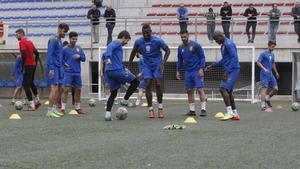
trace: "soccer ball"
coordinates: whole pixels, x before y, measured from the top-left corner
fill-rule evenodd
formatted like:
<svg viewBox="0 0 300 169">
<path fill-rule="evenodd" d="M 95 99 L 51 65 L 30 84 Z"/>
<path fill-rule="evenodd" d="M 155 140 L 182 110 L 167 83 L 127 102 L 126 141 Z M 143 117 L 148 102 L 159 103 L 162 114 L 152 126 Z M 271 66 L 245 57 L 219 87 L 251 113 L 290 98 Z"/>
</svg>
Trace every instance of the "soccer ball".
<svg viewBox="0 0 300 169">
<path fill-rule="evenodd" d="M 25 104 L 21 101 L 16 101 L 14 105 L 16 110 L 22 110 L 24 105 Z"/>
<path fill-rule="evenodd" d="M 293 111 L 298 111 L 300 107 L 299 103 L 295 102 L 291 104 L 293 105 L 291 107 Z"/>
<path fill-rule="evenodd" d="M 90 98 L 88 103 L 90 107 L 95 107 L 96 106 L 96 102 L 95 99 L 91 98 L 91 100 Z"/>
<path fill-rule="evenodd" d="M 125 120 L 127 117 L 128 112 L 126 108 L 124 107 L 119 107 L 116 112 L 116 118 L 119 120 Z"/>
</svg>

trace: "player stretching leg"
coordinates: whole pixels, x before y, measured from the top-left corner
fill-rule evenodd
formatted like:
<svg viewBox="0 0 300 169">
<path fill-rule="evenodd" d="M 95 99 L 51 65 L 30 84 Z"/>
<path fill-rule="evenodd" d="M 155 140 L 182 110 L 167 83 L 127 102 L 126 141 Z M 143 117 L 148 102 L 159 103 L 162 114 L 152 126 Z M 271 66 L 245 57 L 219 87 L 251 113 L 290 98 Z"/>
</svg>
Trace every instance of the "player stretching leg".
<svg viewBox="0 0 300 169">
<path fill-rule="evenodd" d="M 279 79 L 279 75 L 275 64 L 275 56 L 273 52 L 274 49 L 276 45 L 276 42 L 270 41 L 268 43 L 268 50 L 267 50 L 262 53 L 261 54 L 258 59 L 257 64 L 261 70 L 260 73 L 260 80 L 262 83 L 262 87 L 260 91 L 261 101 L 261 107 L 262 111 L 265 111 L 267 107 L 266 105 L 267 103 L 268 107 L 272 107 L 271 103 L 270 101 L 272 96 L 277 94 L 278 90 L 278 87 L 277 82 L 273 73 L 272 70 L 274 71 L 277 79 Z M 267 91 L 269 91 L 268 95 L 267 96 Z"/>
<path fill-rule="evenodd" d="M 220 61 L 213 63 L 213 64 L 206 67 L 206 71 L 210 70 L 213 67 L 223 67 L 224 69 L 224 76 L 222 81 L 220 85 L 220 91 L 226 106 L 227 112 L 223 118 L 221 118 L 222 121 L 231 120 L 229 119 L 236 120 L 240 120 L 240 116 L 238 114 L 235 103 L 233 93 L 234 86 L 239 76 L 240 72 L 240 66 L 238 58 L 236 44 L 235 46 L 234 42 L 224 36 L 222 32 L 218 31 L 214 33 L 214 39 L 220 46 L 221 44 L 221 50 L 222 58 Z"/>
<path fill-rule="evenodd" d="M 122 105 L 127 105 L 129 97 L 133 94 L 137 87 L 138 87 L 139 83 L 138 79 L 127 69 L 125 67 L 122 61 L 123 61 L 123 50 L 122 46 L 126 45 L 130 40 L 131 39 L 130 34 L 126 31 L 121 31 L 118 36 L 118 39 L 112 42 L 107 46 L 107 50 L 106 51 L 102 56 L 102 60 L 104 60 L 105 64 L 105 79 L 109 85 L 110 90 L 110 94 L 109 98 L 107 102 L 105 118 L 106 121 L 111 121 L 112 119 L 111 115 L 111 111 L 113 104 L 118 92 L 118 90 L 121 86 L 121 85 L 126 83 L 130 83 L 130 85 L 126 92 L 126 93 L 123 100 L 121 101 Z"/>
<path fill-rule="evenodd" d="M 158 103 L 158 118 L 164 118 L 163 103 L 162 105 L 163 99 L 163 70 L 168 58 L 170 54 L 170 50 L 166 43 L 160 38 L 152 35 L 152 31 L 150 25 L 144 25 L 142 29 L 143 36 L 135 41 L 133 49 L 130 56 L 129 63 L 129 67 L 130 69 L 132 64 L 133 60 L 137 53 L 141 53 L 143 56 L 145 66 L 143 68 L 143 74 L 146 84 L 146 97 L 148 105 L 149 111 L 149 118 L 155 118 L 155 114 L 152 105 L 152 85 L 154 80 L 156 83 L 156 92 Z M 161 50 L 162 48 L 165 52 L 164 58 L 162 60 L 162 54 Z"/>
<path fill-rule="evenodd" d="M 70 44 L 63 48 L 63 64 L 65 69 L 64 72 L 64 82 L 63 80 L 64 88 L 64 97 L 62 100 L 62 105 L 61 112 L 65 114 L 65 110 L 67 101 L 68 92 L 72 90 L 73 86 L 75 89 L 75 110 L 76 110 L 78 114 L 85 114 L 85 112 L 81 109 L 80 105 L 81 89 L 82 85 L 81 74 L 81 62 L 85 62 L 86 58 L 84 53 L 81 47 L 77 45 L 76 44 L 78 39 L 78 35 L 77 32 L 70 32 L 69 35 Z"/>
<path fill-rule="evenodd" d="M 178 56 L 177 69 L 176 76 L 179 81 L 180 77 L 180 71 L 182 68 L 183 63 L 186 69 L 185 76 L 185 89 L 187 90 L 189 106 L 190 111 L 185 115 L 190 116 L 194 116 L 196 115 L 195 110 L 195 98 L 194 94 L 196 88 L 199 93 L 200 97 L 201 111 L 200 116 L 204 117 L 205 116 L 207 115 L 206 110 L 206 99 L 204 89 L 203 90 L 204 85 L 203 81 L 204 79 L 205 57 L 205 55 L 201 45 L 196 42 L 192 41 L 189 40 L 189 34 L 187 30 L 185 30 L 180 32 L 181 39 L 183 43 L 178 48 Z"/>
</svg>

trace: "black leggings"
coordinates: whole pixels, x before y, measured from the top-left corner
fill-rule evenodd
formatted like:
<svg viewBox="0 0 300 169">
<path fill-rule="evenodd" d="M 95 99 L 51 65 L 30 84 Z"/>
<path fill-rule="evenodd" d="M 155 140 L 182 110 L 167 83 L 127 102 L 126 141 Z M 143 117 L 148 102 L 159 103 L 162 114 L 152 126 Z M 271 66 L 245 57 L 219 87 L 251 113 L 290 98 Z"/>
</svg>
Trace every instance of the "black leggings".
<svg viewBox="0 0 300 169">
<path fill-rule="evenodd" d="M 30 101 L 34 100 L 33 99 L 32 93 L 36 96 L 38 94 L 37 89 L 34 83 L 34 76 L 36 68 L 36 66 L 25 66 L 24 69 L 23 80 L 24 78 L 23 82 L 23 86 L 26 94 L 27 99 Z"/>
</svg>

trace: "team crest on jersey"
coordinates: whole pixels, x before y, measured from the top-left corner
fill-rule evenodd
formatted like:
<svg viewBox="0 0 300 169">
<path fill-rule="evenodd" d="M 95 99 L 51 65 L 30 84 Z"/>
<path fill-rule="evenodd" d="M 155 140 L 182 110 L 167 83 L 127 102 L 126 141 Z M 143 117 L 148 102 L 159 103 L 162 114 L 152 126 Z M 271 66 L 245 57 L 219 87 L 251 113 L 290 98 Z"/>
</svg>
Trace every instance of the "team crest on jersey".
<svg viewBox="0 0 300 169">
<path fill-rule="evenodd" d="M 146 52 L 148 52 L 149 53 L 151 49 L 150 45 L 147 45 L 146 48 Z"/>
<path fill-rule="evenodd" d="M 269 56 L 269 60 L 271 61 L 272 60 L 272 56 L 270 54 Z"/>
<path fill-rule="evenodd" d="M 181 52 L 184 53 L 184 49 L 183 48 Z"/>
<path fill-rule="evenodd" d="M 192 46 L 190 46 L 189 49 L 191 52 L 193 51 L 194 47 Z"/>
<path fill-rule="evenodd" d="M 81 50 L 77 47 L 76 50 L 78 52 Z"/>
</svg>

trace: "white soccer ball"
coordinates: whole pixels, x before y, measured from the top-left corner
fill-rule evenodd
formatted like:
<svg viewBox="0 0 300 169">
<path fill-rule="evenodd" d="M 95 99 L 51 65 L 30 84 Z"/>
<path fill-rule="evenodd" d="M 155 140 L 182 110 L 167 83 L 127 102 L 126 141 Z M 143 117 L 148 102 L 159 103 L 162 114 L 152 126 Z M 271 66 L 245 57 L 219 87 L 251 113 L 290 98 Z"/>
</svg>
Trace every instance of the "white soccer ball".
<svg viewBox="0 0 300 169">
<path fill-rule="evenodd" d="M 90 99 L 89 99 L 88 103 L 90 107 L 95 107 L 96 105 L 96 100 L 92 98 Z"/>
<path fill-rule="evenodd" d="M 16 110 L 22 110 L 24 106 L 24 103 L 21 101 L 16 101 L 14 105 Z"/>
<path fill-rule="evenodd" d="M 291 107 L 293 111 L 298 111 L 300 107 L 299 103 L 295 102 L 293 103 L 292 103 Z"/>
<path fill-rule="evenodd" d="M 125 120 L 127 117 L 128 112 L 126 108 L 124 107 L 119 107 L 116 112 L 116 118 L 119 120 Z"/>
</svg>

